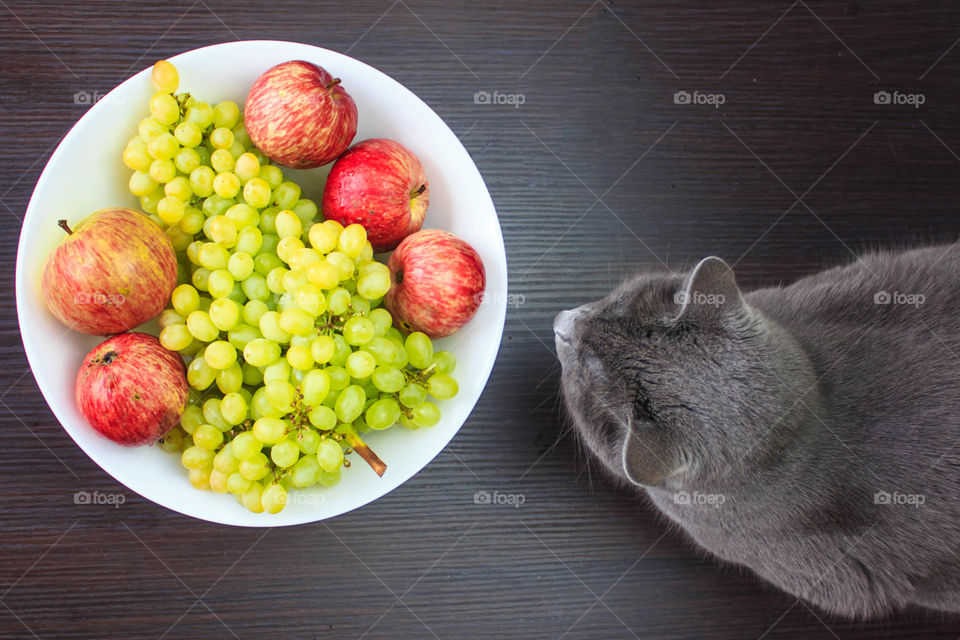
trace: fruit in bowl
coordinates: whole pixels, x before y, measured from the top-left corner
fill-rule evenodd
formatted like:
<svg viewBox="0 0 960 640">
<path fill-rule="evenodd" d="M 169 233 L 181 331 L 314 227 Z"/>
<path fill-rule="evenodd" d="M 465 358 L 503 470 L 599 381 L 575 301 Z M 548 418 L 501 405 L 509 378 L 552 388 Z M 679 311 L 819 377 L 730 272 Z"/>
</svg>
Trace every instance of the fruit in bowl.
<svg viewBox="0 0 960 640">
<path fill-rule="evenodd" d="M 325 171 L 285 171 L 252 144 L 240 107 L 264 70 L 290 60 L 304 60 L 337 73 L 365 115 L 357 127 L 362 138 L 393 138 L 438 169 L 430 175 L 431 200 L 441 204 L 428 221 L 467 238 L 486 262 L 489 286 L 505 291 L 505 260 L 495 213 L 477 170 L 451 131 L 421 101 L 384 75 L 345 56 L 295 43 L 240 42 L 190 52 L 171 60 L 179 74 L 158 71 L 159 84 L 150 88 L 150 70 L 141 73 L 100 100 L 66 137 L 41 176 L 25 217 L 17 263 L 17 302 L 25 348 L 41 391 L 70 436 L 103 468 L 131 489 L 164 506 L 203 519 L 244 526 L 272 526 L 314 521 L 354 509 L 392 490 L 428 463 L 454 435 L 470 412 L 490 372 L 502 332 L 504 307 L 484 306 L 455 342 L 438 342 L 388 326 L 380 297 L 390 285 L 389 268 L 375 260 L 363 227 L 324 222 L 312 198 L 320 199 Z M 165 232 L 179 261 L 179 286 L 157 319 L 162 342 L 176 348 L 189 366 L 190 395 L 180 423 L 151 448 L 119 447 L 90 427 L 75 401 L 74 375 L 93 344 L 88 337 L 68 331 L 45 308 L 39 276 L 45 258 L 54 248 L 57 218 L 117 205 L 139 207 Z M 303 335 L 305 315 L 313 318 L 313 335 Z M 153 182 L 139 178 L 129 185 L 131 171 L 141 171 Z M 375 455 L 390 466 L 379 478 Z M 381 362 L 407 355 L 404 367 Z M 287 405 L 290 387 L 301 406 Z M 313 406 L 298 399 L 298 392 L 313 399 Z M 366 378 L 372 356 L 375 372 Z"/>
<path fill-rule="evenodd" d="M 423 224 L 429 202 L 429 188 L 424 170 L 418 158 L 400 143 L 387 139 L 368 139 L 354 145 L 336 160 L 327 179 L 322 200 L 323 215 L 344 225 L 355 223 L 364 225 L 375 252 L 379 253 L 393 250 L 406 236 L 419 230 Z"/>
<path fill-rule="evenodd" d="M 127 208 L 116 207 L 99 210 L 85 218 L 71 228 L 66 220 L 60 220 L 59 225 L 67 235 L 48 257 L 43 269 L 43 294 L 49 310 L 67 326 L 83 333 L 103 335 L 129 330 L 157 316 L 163 309 L 176 283 L 177 273 L 176 257 L 170 241 L 160 228 L 145 215 Z"/>
</svg>

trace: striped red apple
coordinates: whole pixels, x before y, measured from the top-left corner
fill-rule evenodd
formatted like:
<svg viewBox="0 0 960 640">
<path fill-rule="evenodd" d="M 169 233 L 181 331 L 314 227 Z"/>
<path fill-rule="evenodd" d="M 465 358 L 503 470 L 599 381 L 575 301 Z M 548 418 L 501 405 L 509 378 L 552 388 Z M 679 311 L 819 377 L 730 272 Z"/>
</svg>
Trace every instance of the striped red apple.
<svg viewBox="0 0 960 640">
<path fill-rule="evenodd" d="M 256 147 L 274 162 L 287 167 L 301 169 L 314 168 L 331 162 L 347 149 L 356 134 L 358 115 L 355 103 L 340 83 L 340 79 L 334 77 L 323 68 L 308 62 L 295 60 L 279 64 L 266 71 L 256 81 L 247 96 L 244 117 L 246 131 Z"/>
<path fill-rule="evenodd" d="M 391 255 L 388 264 L 391 274 L 391 287 L 384 299 L 384 305 L 406 330 L 423 332 L 434 339 L 454 333 L 471 319 L 481 303 L 485 286 L 485 270 L 480 256 L 468 243 L 451 233 L 436 229 L 420 230 L 406 237 Z"/>
<path fill-rule="evenodd" d="M 177 280 L 177 259 L 170 240 L 162 230 L 144 214 L 130 209 L 116 207 L 97 211 L 82 220 L 71 228 L 65 219 L 59 224 L 68 234 L 48 257 L 43 269 L 42 288 L 45 301 L 52 314 L 70 328 L 87 334 L 102 335 L 123 332 L 154 318 L 164 309 Z"/>
</svg>

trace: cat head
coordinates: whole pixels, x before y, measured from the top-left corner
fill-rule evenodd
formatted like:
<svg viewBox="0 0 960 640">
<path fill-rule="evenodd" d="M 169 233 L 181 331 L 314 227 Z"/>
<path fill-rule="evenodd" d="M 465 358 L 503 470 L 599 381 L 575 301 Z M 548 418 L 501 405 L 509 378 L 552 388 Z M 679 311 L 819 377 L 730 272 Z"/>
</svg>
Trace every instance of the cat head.
<svg viewBox="0 0 960 640">
<path fill-rule="evenodd" d="M 585 445 L 614 474 L 642 486 L 662 486 L 668 479 L 723 474 L 730 465 L 740 464 L 743 454 L 775 429 L 778 417 L 789 412 L 796 395 L 789 390 L 799 382 L 794 374 L 800 353 L 791 340 L 744 300 L 730 267 L 722 260 L 712 256 L 701 261 L 687 276 L 666 273 L 638 275 L 603 299 L 559 314 L 554 322 L 556 346 L 563 370 L 562 385 L 566 406 Z"/>
</svg>

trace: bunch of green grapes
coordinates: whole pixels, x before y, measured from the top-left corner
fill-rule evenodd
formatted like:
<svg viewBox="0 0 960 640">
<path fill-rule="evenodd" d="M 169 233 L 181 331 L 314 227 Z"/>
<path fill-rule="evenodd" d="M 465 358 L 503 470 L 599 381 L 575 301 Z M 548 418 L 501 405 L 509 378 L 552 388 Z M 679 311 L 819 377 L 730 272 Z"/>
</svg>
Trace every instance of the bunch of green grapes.
<svg viewBox="0 0 960 640">
<path fill-rule="evenodd" d="M 167 231 L 179 258 L 180 281 L 159 320 L 161 345 L 184 356 L 191 395 L 180 423 L 160 441 L 165 450 L 179 452 L 194 487 L 233 494 L 251 511 L 277 513 L 285 507 L 288 489 L 335 485 L 354 451 L 381 475 L 387 466 L 362 441 L 360 434 L 400 424 L 410 429 L 434 426 L 441 418 L 440 408 L 427 398 L 450 399 L 458 392 L 453 353 L 436 351 L 425 333 L 401 334 L 380 302 L 390 287 L 389 268 L 375 259 L 363 226 L 318 220 L 317 204 L 301 195 L 301 190 L 251 144 L 237 104 L 227 101 L 212 105 L 176 92 L 179 76 L 171 63 L 161 60 L 152 70 L 156 92 L 150 100 L 150 112 L 123 153 L 123 160 L 134 172 L 128 185 L 146 213 Z"/>
</svg>

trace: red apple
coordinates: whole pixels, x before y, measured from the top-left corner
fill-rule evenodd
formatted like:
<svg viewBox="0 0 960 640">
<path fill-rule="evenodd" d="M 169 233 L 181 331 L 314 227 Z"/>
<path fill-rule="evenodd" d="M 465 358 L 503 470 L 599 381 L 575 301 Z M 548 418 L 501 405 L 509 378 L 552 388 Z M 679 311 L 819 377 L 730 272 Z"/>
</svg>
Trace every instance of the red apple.
<svg viewBox="0 0 960 640">
<path fill-rule="evenodd" d="M 76 379 L 76 402 L 81 412 L 96 431 L 113 441 L 125 445 L 140 445 L 154 442 L 166 434 L 179 420 L 186 406 L 188 395 L 188 384 L 182 359 L 178 354 L 163 348 L 157 338 L 148 334 L 132 332 L 123 333 L 108 339 L 96 347 L 86 356 Z"/>
<path fill-rule="evenodd" d="M 367 230 L 367 236 L 376 252 L 392 251 L 405 237 L 421 228 L 429 201 L 429 189 L 421 163 L 415 155 L 398 142 L 387 139 L 367 139 L 353 146 L 334 163 L 325 185 L 322 204 L 324 218 L 335 220 L 346 226 L 353 223 L 361 224 Z"/>
<path fill-rule="evenodd" d="M 452 334 L 470 320 L 481 303 L 485 284 L 485 271 L 481 258 L 469 244 L 447 231 L 428 229 L 407 236 L 394 251 L 388 262 L 392 285 L 384 300 L 384 305 L 405 329 L 420 331 L 431 337 L 442 337 Z"/>
<path fill-rule="evenodd" d="M 355 103 L 337 79 L 321 67 L 305 61 L 289 61 L 272 67 L 258 78 L 248 94 L 244 114 L 244 122 L 248 135 L 256 146 L 273 161 L 283 166 L 300 169 L 313 168 L 329 163 L 346 150 L 356 134 L 358 115 Z"/>
<path fill-rule="evenodd" d="M 68 234 L 47 258 L 43 272 L 42 289 L 47 306 L 60 321 L 71 328 L 84 333 L 99 335 L 123 332 L 152 319 L 163 311 L 177 282 L 177 259 L 170 240 L 162 230 L 144 214 L 125 208 L 111 208 L 100 210 L 83 219 L 71 229 L 64 219 L 59 224 Z"/>
</svg>

